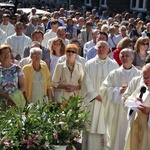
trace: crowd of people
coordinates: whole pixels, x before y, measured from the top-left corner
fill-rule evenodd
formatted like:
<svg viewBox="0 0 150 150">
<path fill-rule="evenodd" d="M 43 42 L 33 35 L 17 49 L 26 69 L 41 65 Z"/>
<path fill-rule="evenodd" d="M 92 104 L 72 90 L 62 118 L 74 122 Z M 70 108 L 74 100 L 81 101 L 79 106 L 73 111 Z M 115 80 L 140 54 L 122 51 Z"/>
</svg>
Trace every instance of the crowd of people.
<svg viewBox="0 0 150 150">
<path fill-rule="evenodd" d="M 65 103 L 61 97 L 69 101 L 70 97 L 74 95 L 83 97 L 85 103 L 90 114 L 89 116 L 90 124 L 85 123 L 86 129 L 83 131 L 82 150 L 138 150 L 150 150 L 150 121 L 149 117 L 150 113 L 150 54 L 149 50 L 150 46 L 150 22 L 148 22 L 148 15 L 144 18 L 129 12 L 115 13 L 109 15 L 107 10 L 102 11 L 100 15 L 94 7 L 91 12 L 87 11 L 84 15 L 80 10 L 75 10 L 72 4 L 69 11 L 62 7 L 53 12 L 44 14 L 41 16 L 36 15 L 36 8 L 32 7 L 30 14 L 24 14 L 21 10 L 14 14 L 9 10 L 0 10 L 1 14 L 0 23 L 0 94 L 1 108 L 5 111 L 9 105 L 9 108 L 17 104 L 11 97 L 14 92 L 19 91 L 17 94 L 22 94 L 27 103 L 37 103 L 41 104 L 45 101 L 53 100 L 65 108 Z M 140 96 L 139 95 L 143 86 L 146 88 L 146 92 Z"/>
</svg>

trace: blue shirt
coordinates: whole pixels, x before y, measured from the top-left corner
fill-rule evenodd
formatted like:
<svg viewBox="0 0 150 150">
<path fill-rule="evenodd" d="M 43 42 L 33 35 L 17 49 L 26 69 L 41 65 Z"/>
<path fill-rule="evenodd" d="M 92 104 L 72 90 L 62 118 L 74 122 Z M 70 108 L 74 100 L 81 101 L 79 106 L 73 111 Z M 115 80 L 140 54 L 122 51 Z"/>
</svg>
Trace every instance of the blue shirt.
<svg viewBox="0 0 150 150">
<path fill-rule="evenodd" d="M 95 57 L 97 54 L 95 47 L 94 45 L 91 49 L 90 47 L 90 50 L 87 52 L 86 56 L 86 60 L 90 60 L 90 59 Z"/>
<path fill-rule="evenodd" d="M 48 29 L 46 30 L 51 29 L 51 23 L 50 20 L 47 24 L 46 29 Z M 63 25 L 62 23 L 58 21 L 58 25 L 60 26 L 64 26 Z"/>
</svg>

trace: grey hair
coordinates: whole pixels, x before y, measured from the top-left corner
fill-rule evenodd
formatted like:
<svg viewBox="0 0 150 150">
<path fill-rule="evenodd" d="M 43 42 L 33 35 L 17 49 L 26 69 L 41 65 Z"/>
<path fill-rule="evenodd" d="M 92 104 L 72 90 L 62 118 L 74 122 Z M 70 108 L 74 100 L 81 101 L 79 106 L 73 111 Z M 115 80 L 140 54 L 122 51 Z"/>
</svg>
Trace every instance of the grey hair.
<svg viewBox="0 0 150 150">
<path fill-rule="evenodd" d="M 103 32 L 104 28 L 108 28 L 109 31 L 109 26 L 107 24 L 103 24 L 101 28 L 101 32 L 102 30 Z"/>
<path fill-rule="evenodd" d="M 146 71 L 150 71 L 150 63 L 147 63 L 147 64 L 143 66 L 142 71 L 142 72 Z"/>
<path fill-rule="evenodd" d="M 95 48 L 98 49 L 99 45 L 102 44 L 106 44 L 108 49 L 110 50 L 110 46 L 109 46 L 108 42 L 104 41 L 98 41 L 96 44 Z"/>
<path fill-rule="evenodd" d="M 42 56 L 42 48 L 41 50 L 39 47 L 34 47 L 30 49 L 30 56 L 36 52 L 37 52 L 41 53 Z"/>
<path fill-rule="evenodd" d="M 121 58 L 122 52 L 129 52 L 131 57 L 134 57 L 134 51 L 132 49 L 128 48 L 123 48 L 125 49 L 122 49 L 119 55 L 119 58 Z"/>
<path fill-rule="evenodd" d="M 93 35 L 95 32 L 100 32 L 100 30 L 98 29 L 93 29 L 92 32 Z"/>
<path fill-rule="evenodd" d="M 39 19 L 38 15 L 34 15 L 29 18 L 29 22 L 32 22 L 33 19 Z"/>
</svg>

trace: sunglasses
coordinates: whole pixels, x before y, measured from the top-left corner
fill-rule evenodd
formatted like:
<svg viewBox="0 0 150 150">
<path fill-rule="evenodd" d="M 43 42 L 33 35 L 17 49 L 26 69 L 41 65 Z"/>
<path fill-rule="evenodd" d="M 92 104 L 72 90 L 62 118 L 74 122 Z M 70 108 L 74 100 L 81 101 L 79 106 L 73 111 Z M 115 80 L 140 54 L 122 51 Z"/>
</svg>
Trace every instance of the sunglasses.
<svg viewBox="0 0 150 150">
<path fill-rule="evenodd" d="M 67 50 L 66 52 L 74 54 L 76 54 L 76 52 L 72 50 Z"/>
<path fill-rule="evenodd" d="M 129 47 L 132 47 L 134 45 L 130 44 Z"/>
<path fill-rule="evenodd" d="M 144 46 L 147 45 L 148 47 L 149 43 L 142 43 L 140 44 Z"/>
</svg>

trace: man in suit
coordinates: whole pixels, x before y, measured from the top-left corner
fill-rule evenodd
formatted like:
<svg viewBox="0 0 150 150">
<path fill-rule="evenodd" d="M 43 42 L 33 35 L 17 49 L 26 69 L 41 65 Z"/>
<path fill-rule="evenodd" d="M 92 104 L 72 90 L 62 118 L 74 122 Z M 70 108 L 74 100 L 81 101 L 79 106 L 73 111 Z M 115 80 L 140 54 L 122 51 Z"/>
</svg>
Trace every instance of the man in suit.
<svg viewBox="0 0 150 150">
<path fill-rule="evenodd" d="M 92 40 L 90 40 L 90 41 L 85 43 L 83 49 L 83 54 L 84 58 L 86 58 L 86 54 L 90 49 L 91 48 L 96 45 L 96 41 L 97 35 L 98 35 L 100 31 L 98 29 L 94 29 L 92 32 Z"/>
<path fill-rule="evenodd" d="M 31 16 L 29 20 L 29 25 L 28 23 L 26 29 L 24 33 L 28 36 L 31 37 L 32 32 L 36 30 L 39 30 L 44 31 L 43 27 L 39 25 L 38 26 L 38 21 L 39 17 L 37 16 Z"/>
<path fill-rule="evenodd" d="M 89 41 L 92 40 L 92 31 L 93 23 L 91 21 L 87 21 L 86 24 L 86 29 L 81 30 L 81 32 L 78 36 L 78 41 L 79 39 L 82 49 L 84 45 L 84 44 Z"/>
</svg>

